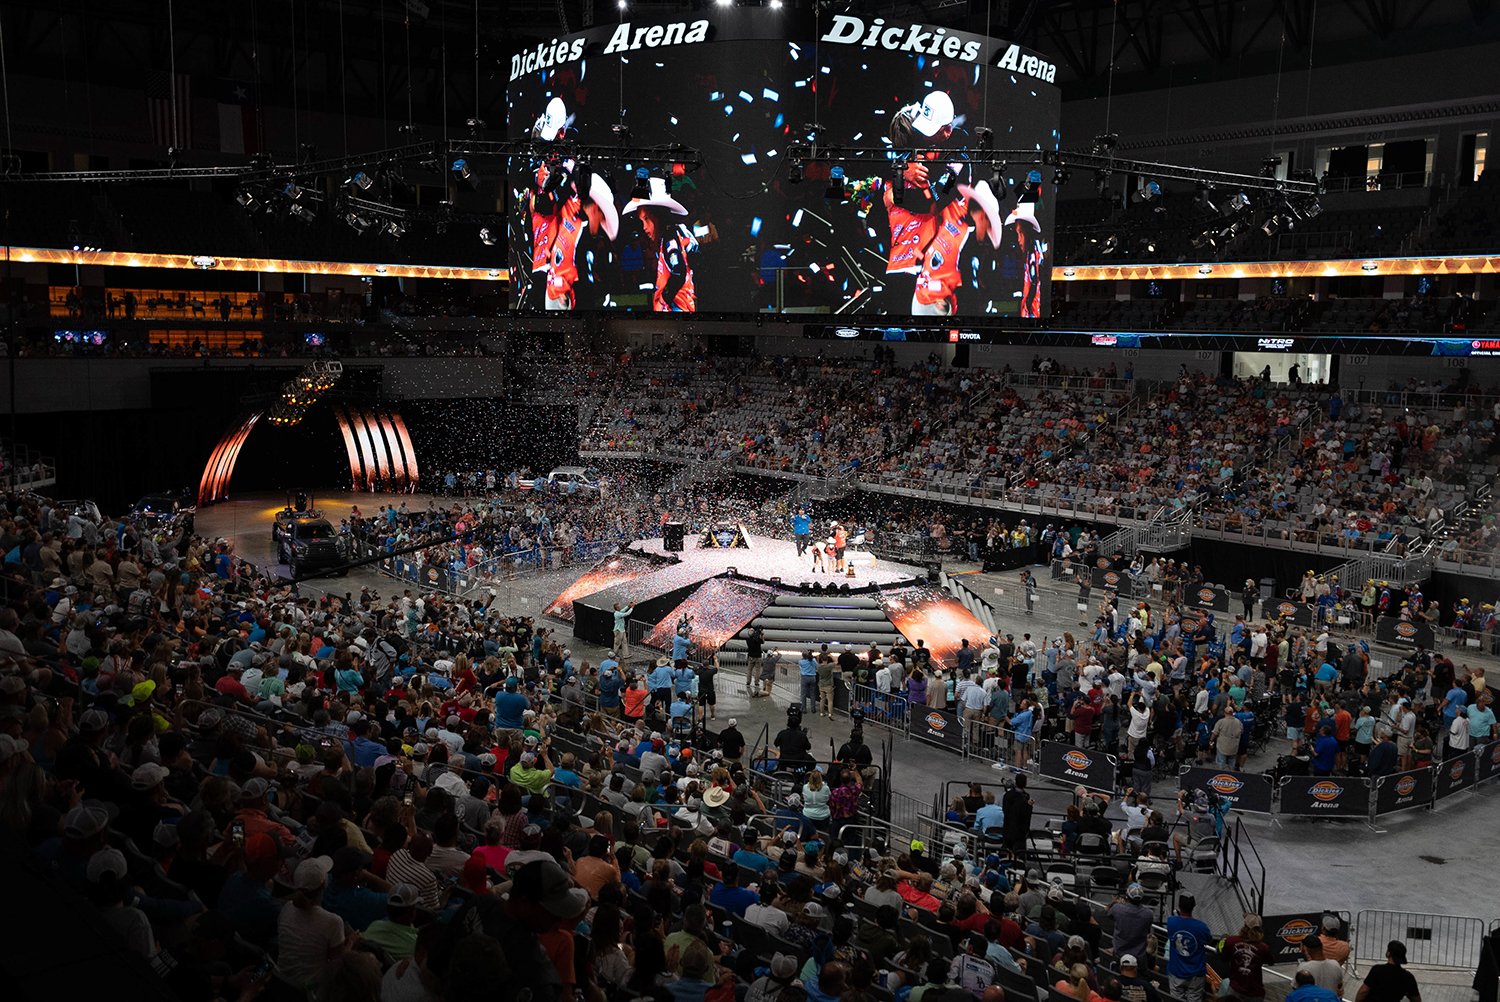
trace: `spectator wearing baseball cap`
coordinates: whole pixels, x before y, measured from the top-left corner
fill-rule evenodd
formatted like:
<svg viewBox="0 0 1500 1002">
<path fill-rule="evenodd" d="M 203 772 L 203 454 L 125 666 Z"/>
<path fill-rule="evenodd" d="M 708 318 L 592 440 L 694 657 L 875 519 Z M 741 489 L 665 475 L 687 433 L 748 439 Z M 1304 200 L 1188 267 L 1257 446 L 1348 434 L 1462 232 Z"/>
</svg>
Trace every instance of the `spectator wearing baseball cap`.
<svg viewBox="0 0 1500 1002">
<path fill-rule="evenodd" d="M 274 838 L 283 846 L 291 846 L 296 840 L 288 827 L 270 818 L 268 800 L 270 785 L 266 779 L 256 776 L 247 780 L 241 788 L 238 807 L 233 819 L 242 824 L 247 838 L 252 834 L 267 834 Z M 227 827 L 224 834 L 229 835 Z"/>
<path fill-rule="evenodd" d="M 87 894 L 92 903 L 100 909 L 101 916 L 107 925 L 117 933 L 131 951 L 147 959 L 154 957 L 158 949 L 149 919 L 141 909 L 126 904 L 125 899 L 131 883 L 126 858 L 118 849 L 108 847 L 100 849 L 89 858 L 86 866 Z"/>
<path fill-rule="evenodd" d="M 227 914 L 240 934 L 251 943 L 264 946 L 276 936 L 282 903 L 272 895 L 272 881 L 282 864 L 280 845 L 270 834 L 258 833 L 247 836 L 243 851 L 246 867 L 230 874 L 226 879 L 217 901 L 217 908 Z"/>
<path fill-rule="evenodd" d="M 417 888 L 408 883 L 398 883 L 391 886 L 386 898 L 386 916 L 372 922 L 363 933 L 363 941 L 379 947 L 393 960 L 400 961 L 412 957 L 416 949 L 419 932 L 415 925 L 419 894 Z"/>
<path fill-rule="evenodd" d="M 323 973 L 326 965 L 357 945 L 360 938 L 358 932 L 348 927 L 343 919 L 322 907 L 329 874 L 334 864 L 330 857 L 320 856 L 303 860 L 294 871 L 292 898 L 283 907 L 278 925 L 278 969 L 295 984 L 313 985 Z"/>
</svg>

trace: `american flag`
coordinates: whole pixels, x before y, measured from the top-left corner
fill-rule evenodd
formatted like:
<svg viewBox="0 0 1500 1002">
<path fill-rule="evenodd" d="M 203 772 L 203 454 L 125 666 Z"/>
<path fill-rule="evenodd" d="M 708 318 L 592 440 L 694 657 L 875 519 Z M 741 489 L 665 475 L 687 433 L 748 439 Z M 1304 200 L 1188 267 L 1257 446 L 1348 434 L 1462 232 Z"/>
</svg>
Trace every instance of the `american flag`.
<svg viewBox="0 0 1500 1002">
<path fill-rule="evenodd" d="M 145 78 L 145 90 L 153 137 L 156 146 L 186 148 L 191 147 L 191 77 L 186 74 L 175 74 L 175 82 L 170 82 L 174 76 L 166 71 L 148 71 Z M 174 91 L 176 100 L 175 121 L 173 105 Z"/>
</svg>

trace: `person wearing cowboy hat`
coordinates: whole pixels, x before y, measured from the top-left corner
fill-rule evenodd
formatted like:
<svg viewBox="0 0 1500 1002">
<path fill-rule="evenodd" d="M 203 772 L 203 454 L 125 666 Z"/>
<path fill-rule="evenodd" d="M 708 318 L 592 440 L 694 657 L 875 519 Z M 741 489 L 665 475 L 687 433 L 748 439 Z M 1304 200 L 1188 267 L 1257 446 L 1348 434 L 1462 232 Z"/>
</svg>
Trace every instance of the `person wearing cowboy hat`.
<svg viewBox="0 0 1500 1002">
<path fill-rule="evenodd" d="M 652 300 L 653 310 L 659 312 L 696 312 L 695 295 L 692 271 L 687 262 L 685 242 L 680 230 L 672 227 L 671 215 L 687 216 L 687 209 L 668 192 L 666 179 L 651 176 L 649 180 L 649 198 L 632 198 L 623 210 L 626 214 L 635 213 L 646 238 L 656 248 L 656 277 Z"/>
<path fill-rule="evenodd" d="M 1021 302 L 1021 317 L 1040 317 L 1041 264 L 1049 247 L 1041 238 L 1041 225 L 1035 214 L 1035 204 L 1031 202 L 1019 202 L 1006 218 L 1005 226 L 1013 226 L 1022 279 Z M 1040 173 L 1032 171 L 1034 181 L 1040 181 Z"/>
<path fill-rule="evenodd" d="M 986 181 L 975 184 L 958 184 L 959 197 L 939 209 L 933 233 L 924 251 L 922 267 L 918 275 L 911 308 L 912 315 L 953 315 L 957 310 L 956 290 L 964 283 L 960 265 L 960 254 L 969 237 L 971 223 L 980 238 L 989 238 L 992 247 L 998 248 L 1001 234 L 999 223 L 999 203 Z"/>
<path fill-rule="evenodd" d="M 577 261 L 577 252 L 580 239 L 586 234 L 595 238 L 602 232 L 606 241 L 612 244 L 618 233 L 619 219 L 613 191 L 598 173 L 589 172 L 586 181 L 575 176 L 568 181 L 572 191 L 560 210 L 560 223 L 553 240 L 548 266 L 545 305 L 546 310 L 573 310 L 576 304 L 574 287 L 580 277 Z M 585 282 L 593 282 L 592 270 L 590 266 Z"/>
</svg>

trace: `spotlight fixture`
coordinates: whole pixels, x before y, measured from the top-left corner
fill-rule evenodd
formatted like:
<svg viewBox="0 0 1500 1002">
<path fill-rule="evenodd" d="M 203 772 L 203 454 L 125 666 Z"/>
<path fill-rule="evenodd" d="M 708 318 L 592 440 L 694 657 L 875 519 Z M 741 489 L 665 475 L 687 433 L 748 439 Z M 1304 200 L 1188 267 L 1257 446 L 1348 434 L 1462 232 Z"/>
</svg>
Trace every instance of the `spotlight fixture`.
<svg viewBox="0 0 1500 1002">
<path fill-rule="evenodd" d="M 466 126 L 471 130 L 471 135 L 477 136 L 479 132 L 483 130 L 487 127 L 487 123 L 483 120 L 478 118 L 470 118 L 465 121 Z"/>
<path fill-rule="evenodd" d="M 1285 218 L 1272 215 L 1261 227 L 1262 232 L 1268 237 L 1274 236 L 1279 232 L 1282 227 L 1282 219 Z"/>
<path fill-rule="evenodd" d="M 295 181 L 291 181 L 283 188 L 283 194 L 291 201 L 295 203 L 300 201 L 305 193 L 305 189 L 297 185 Z"/>
<path fill-rule="evenodd" d="M 788 172 L 788 181 L 792 184 L 798 184 L 803 180 L 804 172 L 803 164 L 800 160 L 794 159 L 789 161 Z"/>
<path fill-rule="evenodd" d="M 421 139 L 421 127 L 417 125 L 402 125 L 397 128 L 398 135 L 405 135 L 410 141 L 415 142 Z"/>
<path fill-rule="evenodd" d="M 950 198 L 958 182 L 958 176 L 950 170 L 946 170 L 939 182 L 938 189 L 940 196 L 945 199 Z"/>
<path fill-rule="evenodd" d="M 1035 202 L 1042 182 L 1041 171 L 1031 170 L 1022 184 L 1017 195 L 1017 203 Z"/>
<path fill-rule="evenodd" d="M 1100 255 L 1106 255 L 1111 254 L 1118 248 L 1119 242 L 1117 236 L 1111 235 L 1105 241 L 1100 249 Z"/>
<path fill-rule="evenodd" d="M 484 227 L 479 230 L 479 238 L 482 244 L 486 246 L 494 246 L 497 242 L 496 237 L 488 227 Z"/>
<path fill-rule="evenodd" d="M 180 155 L 182 151 L 176 147 L 169 147 L 167 151 L 168 157 L 168 165 L 169 169 L 177 169 L 180 165 Z"/>
<path fill-rule="evenodd" d="M 356 188 L 361 191 L 367 191 L 374 185 L 374 180 L 366 171 L 359 171 L 350 178 L 346 183 L 350 188 Z"/>
<path fill-rule="evenodd" d="M 345 223 L 359 235 L 363 235 L 370 229 L 373 224 L 371 220 L 353 211 L 349 211 L 344 214 L 342 218 Z"/>
<path fill-rule="evenodd" d="M 262 208 L 261 202 L 248 190 L 241 190 L 237 195 L 236 200 L 239 205 L 248 212 L 255 212 Z"/>
<path fill-rule="evenodd" d="M 288 210 L 291 217 L 305 224 L 310 225 L 316 220 L 316 211 L 309 206 L 298 203 L 293 203 Z"/>
<path fill-rule="evenodd" d="M 645 200 L 650 198 L 650 172 L 648 168 L 642 167 L 636 169 L 631 195 L 633 199 Z"/>
<path fill-rule="evenodd" d="M 1071 172 L 1064 166 L 1060 165 L 1055 169 L 1052 182 L 1055 187 L 1061 187 L 1067 184 L 1071 177 Z"/>
<path fill-rule="evenodd" d="M 460 158 L 454 161 L 451 168 L 451 174 L 456 187 L 463 191 L 475 191 L 475 186 L 472 174 L 466 159 Z"/>
<path fill-rule="evenodd" d="M 988 151 L 993 149 L 993 130 L 985 127 L 980 127 L 975 129 L 975 135 L 977 139 L 977 143 L 979 151 Z"/>
<path fill-rule="evenodd" d="M 1193 202 L 1194 207 L 1210 214 L 1217 215 L 1219 211 L 1209 196 L 1210 186 L 1204 182 L 1198 182 Z"/>
<path fill-rule="evenodd" d="M 830 169 L 829 182 L 825 192 L 825 200 L 840 203 L 847 201 L 847 196 L 844 185 L 845 173 L 842 167 L 836 165 Z"/>
<path fill-rule="evenodd" d="M 1148 203 L 1159 197 L 1161 193 L 1160 185 L 1154 181 L 1150 181 L 1131 194 L 1131 201 L 1138 204 L 1143 203 Z"/>
<path fill-rule="evenodd" d="M 1213 249 L 1216 245 L 1215 234 L 1211 231 L 1204 231 L 1191 239 L 1191 245 L 1195 248 L 1201 248 L 1206 246 Z"/>
<path fill-rule="evenodd" d="M 1250 207 L 1251 203 L 1249 197 L 1242 192 L 1238 192 L 1228 201 L 1227 210 L 1230 214 L 1244 211 Z"/>
<path fill-rule="evenodd" d="M 991 163 L 991 174 L 989 180 L 989 184 L 998 201 L 1005 201 L 1009 198 L 1012 186 L 1005 174 L 1007 166 L 1006 162 L 1000 161 Z"/>
<path fill-rule="evenodd" d="M 1313 218 L 1322 212 L 1321 205 L 1316 201 L 1312 201 L 1304 206 L 1301 210 L 1301 217 L 1305 220 Z"/>
<path fill-rule="evenodd" d="M 385 225 L 385 230 L 388 235 L 398 240 L 406 234 L 407 230 L 405 226 L 399 220 L 389 220 Z"/>
<path fill-rule="evenodd" d="M 611 131 L 616 137 L 618 144 L 622 146 L 631 146 L 631 131 L 628 126 L 618 124 L 611 127 Z"/>
</svg>

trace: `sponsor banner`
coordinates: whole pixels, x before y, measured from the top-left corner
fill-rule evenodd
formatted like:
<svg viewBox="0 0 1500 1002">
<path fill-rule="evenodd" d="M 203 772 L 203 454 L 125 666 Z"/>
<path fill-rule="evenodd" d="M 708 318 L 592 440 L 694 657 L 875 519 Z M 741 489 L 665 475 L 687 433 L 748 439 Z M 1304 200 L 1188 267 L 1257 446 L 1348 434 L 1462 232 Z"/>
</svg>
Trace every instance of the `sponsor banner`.
<svg viewBox="0 0 1500 1002">
<path fill-rule="evenodd" d="M 950 710 L 916 706 L 912 707 L 911 722 L 911 736 L 922 738 L 962 754 L 964 748 L 962 721 L 956 713 Z"/>
<path fill-rule="evenodd" d="M 1273 603 L 1269 607 L 1263 606 L 1263 610 L 1267 618 L 1280 617 L 1290 624 L 1310 628 L 1313 624 L 1313 614 L 1315 606 L 1308 603 L 1294 602 L 1284 599 Z"/>
<path fill-rule="evenodd" d="M 1267 814 L 1272 813 L 1273 785 L 1270 777 L 1264 775 L 1226 771 L 1203 767 L 1185 768 L 1178 776 L 1179 789 L 1190 791 L 1202 788 L 1213 792 L 1232 805 L 1235 810 L 1254 813 Z"/>
<path fill-rule="evenodd" d="M 1105 560 L 1106 566 L 1102 568 L 1096 567 L 1092 570 L 1092 583 L 1094 587 L 1118 590 L 1127 585 L 1130 580 L 1130 575 L 1128 571 L 1117 571 L 1108 566 L 1108 562 Z"/>
<path fill-rule="evenodd" d="M 1375 815 L 1381 815 L 1428 806 L 1432 803 L 1434 791 L 1433 769 L 1427 768 L 1380 777 L 1376 784 Z"/>
<path fill-rule="evenodd" d="M 1303 961 L 1301 943 L 1307 936 L 1319 934 L 1322 913 L 1311 912 L 1279 915 L 1268 915 L 1263 917 L 1265 941 L 1273 953 L 1272 963 L 1278 964 Z"/>
<path fill-rule="evenodd" d="M 1469 750 L 1477 758 L 1477 781 L 1483 781 L 1500 774 L 1500 741 Z"/>
<path fill-rule="evenodd" d="M 1230 611 L 1231 595 L 1223 588 L 1204 585 L 1193 591 L 1189 591 L 1186 596 L 1189 602 L 1198 608 L 1226 613 Z"/>
<path fill-rule="evenodd" d="M 1296 776 L 1283 778 L 1280 785 L 1279 814 L 1293 816 L 1332 817 L 1368 817 L 1371 782 L 1365 778 Z"/>
<path fill-rule="evenodd" d="M 1113 793 L 1115 788 L 1118 761 L 1116 757 L 1099 751 L 1078 748 L 1061 742 L 1042 742 L 1040 754 L 1041 776 L 1074 786 L 1081 785 L 1091 790 Z"/>
<path fill-rule="evenodd" d="M 1471 750 L 1435 765 L 1435 797 L 1440 800 L 1474 786 L 1477 781 L 1477 770 L 1476 753 Z"/>
<path fill-rule="evenodd" d="M 1434 637 L 1431 627 L 1424 623 L 1404 622 L 1388 616 L 1378 618 L 1376 625 L 1376 643 L 1407 649 L 1414 649 L 1419 645 L 1429 650 L 1434 649 Z"/>
<path fill-rule="evenodd" d="M 442 591 L 448 590 L 449 578 L 447 569 L 439 566 L 427 565 L 421 567 L 418 575 L 422 587 Z"/>
</svg>

